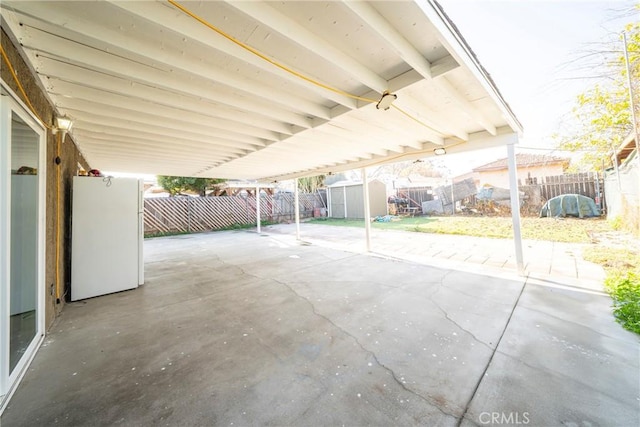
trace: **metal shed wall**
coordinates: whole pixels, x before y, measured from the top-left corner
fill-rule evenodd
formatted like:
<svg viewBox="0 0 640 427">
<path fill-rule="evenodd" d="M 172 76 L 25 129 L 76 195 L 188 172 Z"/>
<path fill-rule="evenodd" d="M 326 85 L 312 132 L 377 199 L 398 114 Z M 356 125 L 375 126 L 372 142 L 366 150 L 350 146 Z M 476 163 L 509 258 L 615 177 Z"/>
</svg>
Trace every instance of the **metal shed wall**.
<svg viewBox="0 0 640 427">
<path fill-rule="evenodd" d="M 364 219 L 364 205 L 363 184 L 347 184 L 345 185 L 338 185 L 329 187 L 329 216 L 333 218 Z M 369 187 L 369 195 L 371 217 L 387 215 L 387 204 L 386 185 L 382 182 L 377 180 L 373 180 L 368 183 Z"/>
</svg>

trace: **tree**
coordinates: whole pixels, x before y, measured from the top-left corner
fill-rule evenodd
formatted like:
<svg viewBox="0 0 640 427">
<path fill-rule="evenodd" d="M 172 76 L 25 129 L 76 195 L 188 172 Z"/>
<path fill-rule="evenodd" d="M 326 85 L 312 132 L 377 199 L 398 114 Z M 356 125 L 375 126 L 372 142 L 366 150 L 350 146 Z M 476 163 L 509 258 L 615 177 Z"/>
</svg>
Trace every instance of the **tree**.
<svg viewBox="0 0 640 427">
<path fill-rule="evenodd" d="M 599 170 L 604 162 L 608 167 L 611 163 L 611 153 L 618 148 L 624 139 L 633 129 L 632 116 L 630 108 L 629 88 L 621 34 L 618 40 L 607 50 L 601 50 L 598 57 L 603 58 L 604 75 L 598 82 L 577 97 L 576 105 L 572 112 L 577 125 L 556 136 L 559 149 L 584 153 L 579 163 L 584 168 Z M 626 26 L 628 52 L 631 71 L 631 85 L 634 96 L 636 115 L 640 116 L 640 38 L 640 24 L 634 23 Z"/>
<path fill-rule="evenodd" d="M 166 176 L 159 175 L 157 179 L 159 185 L 170 193 L 170 196 L 174 196 L 182 193 L 186 191 L 190 191 L 198 193 L 202 197 L 206 196 L 206 190 L 215 184 L 225 181 L 220 179 L 188 177 Z"/>
<path fill-rule="evenodd" d="M 304 177 L 298 179 L 298 188 L 301 192 L 308 193 L 315 193 L 318 189 L 324 185 L 325 175 L 316 175 L 318 176 Z"/>
<path fill-rule="evenodd" d="M 375 177 L 387 174 L 400 178 L 405 178 L 413 175 L 417 175 L 425 177 L 442 177 L 442 171 L 440 170 L 441 164 L 440 166 L 430 159 L 424 159 L 426 160 L 405 161 L 388 164 L 378 167 L 371 175 Z"/>
</svg>

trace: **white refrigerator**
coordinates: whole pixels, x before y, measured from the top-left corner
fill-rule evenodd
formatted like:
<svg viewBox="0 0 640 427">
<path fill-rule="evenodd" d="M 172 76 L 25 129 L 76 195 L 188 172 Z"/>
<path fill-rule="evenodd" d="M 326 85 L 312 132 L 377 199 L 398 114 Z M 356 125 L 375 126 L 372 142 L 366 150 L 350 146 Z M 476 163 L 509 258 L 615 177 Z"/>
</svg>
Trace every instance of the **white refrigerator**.
<svg viewBox="0 0 640 427">
<path fill-rule="evenodd" d="M 71 300 L 74 301 L 135 288 L 144 283 L 143 241 L 144 225 L 143 208 L 143 181 L 133 178 L 112 178 L 75 176 L 73 180 L 72 207 L 72 237 Z"/>
</svg>

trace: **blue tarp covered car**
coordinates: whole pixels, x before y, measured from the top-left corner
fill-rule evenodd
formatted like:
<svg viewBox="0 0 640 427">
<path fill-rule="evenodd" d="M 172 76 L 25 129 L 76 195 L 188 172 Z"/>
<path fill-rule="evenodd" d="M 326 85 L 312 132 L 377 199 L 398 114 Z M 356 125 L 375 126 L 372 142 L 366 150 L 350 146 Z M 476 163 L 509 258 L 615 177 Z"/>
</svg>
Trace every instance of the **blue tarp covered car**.
<svg viewBox="0 0 640 427">
<path fill-rule="evenodd" d="M 601 215 L 600 211 L 594 201 L 594 200 L 586 196 L 575 194 L 564 194 L 548 200 L 541 209 L 540 217 L 566 217 L 568 216 L 581 218 L 590 217 L 597 217 Z"/>
</svg>

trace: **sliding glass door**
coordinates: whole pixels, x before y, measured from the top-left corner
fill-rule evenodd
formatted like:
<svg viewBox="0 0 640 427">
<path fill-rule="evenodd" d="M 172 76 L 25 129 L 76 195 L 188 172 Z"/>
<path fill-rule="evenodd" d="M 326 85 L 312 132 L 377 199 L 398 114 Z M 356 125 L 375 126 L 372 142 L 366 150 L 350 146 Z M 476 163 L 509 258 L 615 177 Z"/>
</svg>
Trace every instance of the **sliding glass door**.
<svg viewBox="0 0 640 427">
<path fill-rule="evenodd" d="M 2 341 L 0 348 L 0 402 L 4 402 L 18 381 L 35 352 L 43 336 L 44 260 L 44 166 L 45 130 L 14 97 L 10 91 L 2 86 L 0 127 L 1 149 L 0 153 L 1 187 L 0 204 L 1 208 L 0 229 L 2 236 L 0 247 L 1 284 L 0 288 L 0 334 Z"/>
</svg>

